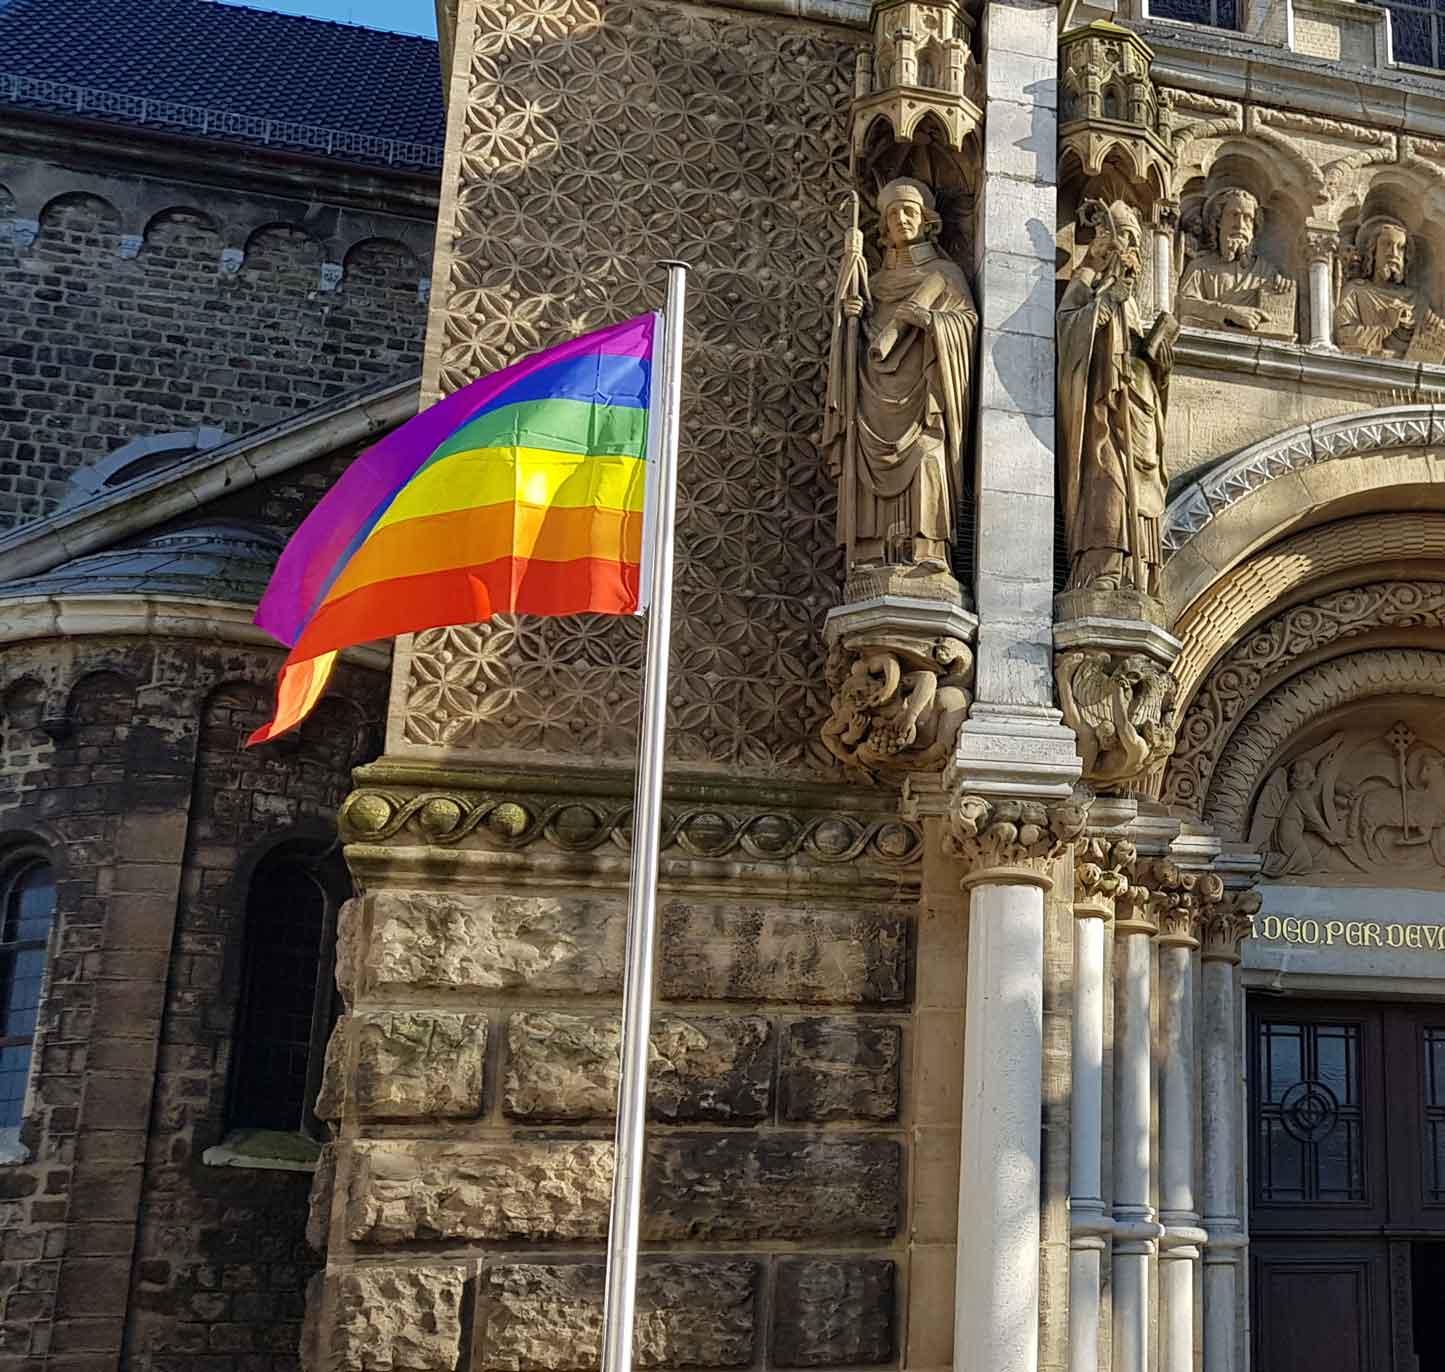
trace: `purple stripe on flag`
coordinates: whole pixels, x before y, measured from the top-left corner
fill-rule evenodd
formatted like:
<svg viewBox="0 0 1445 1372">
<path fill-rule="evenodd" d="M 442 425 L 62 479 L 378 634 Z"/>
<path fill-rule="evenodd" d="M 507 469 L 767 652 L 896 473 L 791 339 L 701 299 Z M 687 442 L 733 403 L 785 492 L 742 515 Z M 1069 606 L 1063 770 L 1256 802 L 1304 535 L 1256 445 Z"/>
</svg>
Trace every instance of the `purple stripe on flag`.
<svg viewBox="0 0 1445 1372">
<path fill-rule="evenodd" d="M 253 621 L 287 646 L 296 642 L 320 594 L 333 575 L 339 559 L 351 555 L 357 532 L 369 525 L 443 442 L 514 384 L 554 364 L 590 354 L 651 358 L 655 316 L 648 314 L 589 333 L 523 359 L 498 372 L 485 376 L 450 394 L 364 451 L 326 494 L 294 534 L 281 555 Z"/>
</svg>

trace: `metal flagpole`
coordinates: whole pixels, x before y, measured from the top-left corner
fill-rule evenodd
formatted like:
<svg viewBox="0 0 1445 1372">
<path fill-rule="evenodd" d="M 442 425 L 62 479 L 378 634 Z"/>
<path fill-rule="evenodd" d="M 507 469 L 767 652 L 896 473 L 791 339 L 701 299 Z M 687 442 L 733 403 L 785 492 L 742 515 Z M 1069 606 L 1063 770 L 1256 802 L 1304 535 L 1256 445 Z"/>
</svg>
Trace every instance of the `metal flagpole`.
<svg viewBox="0 0 1445 1372">
<path fill-rule="evenodd" d="M 602 1372 L 631 1372 L 647 1103 L 647 1086 L 666 721 L 686 263 L 667 261 L 668 283 L 663 332 L 662 439 L 659 452 L 658 511 L 648 614 L 639 762 L 635 791 L 621 1042 L 621 1061 L 603 1319 Z"/>
</svg>

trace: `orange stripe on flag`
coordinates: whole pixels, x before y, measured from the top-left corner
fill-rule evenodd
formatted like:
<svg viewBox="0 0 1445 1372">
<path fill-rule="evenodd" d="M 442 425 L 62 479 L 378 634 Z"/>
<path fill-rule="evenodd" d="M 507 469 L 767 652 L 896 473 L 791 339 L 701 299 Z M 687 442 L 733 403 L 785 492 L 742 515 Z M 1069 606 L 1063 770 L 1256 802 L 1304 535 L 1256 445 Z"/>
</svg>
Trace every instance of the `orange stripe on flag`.
<svg viewBox="0 0 1445 1372">
<path fill-rule="evenodd" d="M 333 669 L 337 653 L 334 649 L 296 662 L 288 660 L 283 666 L 278 680 L 276 713 L 272 720 L 254 732 L 247 741 L 247 746 L 269 741 L 288 731 L 300 723 L 312 709 L 324 691 Z"/>
</svg>

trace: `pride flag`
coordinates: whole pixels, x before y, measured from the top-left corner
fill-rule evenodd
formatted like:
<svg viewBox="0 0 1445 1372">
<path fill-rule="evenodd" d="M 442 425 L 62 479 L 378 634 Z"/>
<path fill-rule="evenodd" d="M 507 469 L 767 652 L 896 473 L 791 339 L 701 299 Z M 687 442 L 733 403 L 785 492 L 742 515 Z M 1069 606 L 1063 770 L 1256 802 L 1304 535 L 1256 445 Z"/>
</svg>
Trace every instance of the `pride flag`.
<svg viewBox="0 0 1445 1372">
<path fill-rule="evenodd" d="M 498 612 L 548 615 L 637 613 L 644 609 L 656 503 L 657 390 L 661 319 L 655 312 L 598 330 L 529 357 L 448 395 L 359 456 L 298 529 L 279 559 L 254 621 L 291 648 L 279 680 L 277 713 L 248 743 L 266 742 L 298 724 L 320 698 L 341 648 L 443 625 L 483 622 Z"/>
</svg>

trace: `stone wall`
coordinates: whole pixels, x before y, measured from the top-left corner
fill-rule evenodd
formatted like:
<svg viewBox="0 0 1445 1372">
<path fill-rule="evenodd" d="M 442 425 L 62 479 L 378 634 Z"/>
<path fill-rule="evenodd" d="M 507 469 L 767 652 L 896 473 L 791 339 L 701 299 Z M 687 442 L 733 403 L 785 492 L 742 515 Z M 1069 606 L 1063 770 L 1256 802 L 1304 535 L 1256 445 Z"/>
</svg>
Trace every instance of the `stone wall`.
<svg viewBox="0 0 1445 1372">
<path fill-rule="evenodd" d="M 342 814 L 349 859 L 367 894 L 344 908 L 337 973 L 349 1011 L 331 1039 L 322 1107 L 337 1129 L 313 1199 L 313 1237 L 328 1244 L 327 1274 L 309 1301 L 311 1368 L 584 1369 L 596 1366 L 611 1173 L 626 899 L 625 843 L 581 848 L 614 802 L 600 781 L 585 802 L 531 790 L 415 789 L 405 768 L 382 762 L 363 770 Z M 915 1240 L 928 1238 L 909 1191 L 938 1169 L 927 1145 L 915 1150 L 915 1125 L 932 1107 L 912 1094 L 909 1057 L 918 1049 L 915 973 L 922 832 L 858 802 L 829 809 L 821 796 L 793 796 L 771 811 L 746 804 L 741 786 L 729 802 L 675 792 L 669 805 L 652 1060 L 638 1351 L 640 1365 L 664 1367 L 898 1366 L 908 1333 L 907 1277 Z M 745 834 L 756 836 L 752 857 L 708 858 Z"/>
<path fill-rule="evenodd" d="M 268 713 L 278 653 L 213 644 L 133 639 L 75 639 L 7 646 L 0 683 L 0 843 L 37 842 L 46 849 L 58 882 L 58 915 L 22 1141 L 31 1160 L 0 1168 L 0 1367 L 80 1370 L 116 1366 L 123 1347 L 131 1366 L 153 1372 L 229 1372 L 292 1369 L 308 1255 L 302 1239 L 308 1178 L 303 1174 L 206 1167 L 201 1154 L 222 1139 L 230 1051 L 239 995 L 246 871 L 282 835 L 326 832 L 380 711 L 381 681 L 351 667 L 291 749 L 241 753 L 241 741 Z"/>
<path fill-rule="evenodd" d="M 0 380 L 0 530 L 47 514 L 67 499 L 67 480 L 135 439 L 205 426 L 234 438 L 354 390 L 415 374 L 420 365 L 432 224 L 425 202 L 393 212 L 346 210 L 339 185 L 319 183 L 289 196 L 197 184 L 159 170 L 150 175 L 111 173 L 99 165 L 83 171 L 37 156 L 8 151 L 0 162 Z"/>
</svg>

